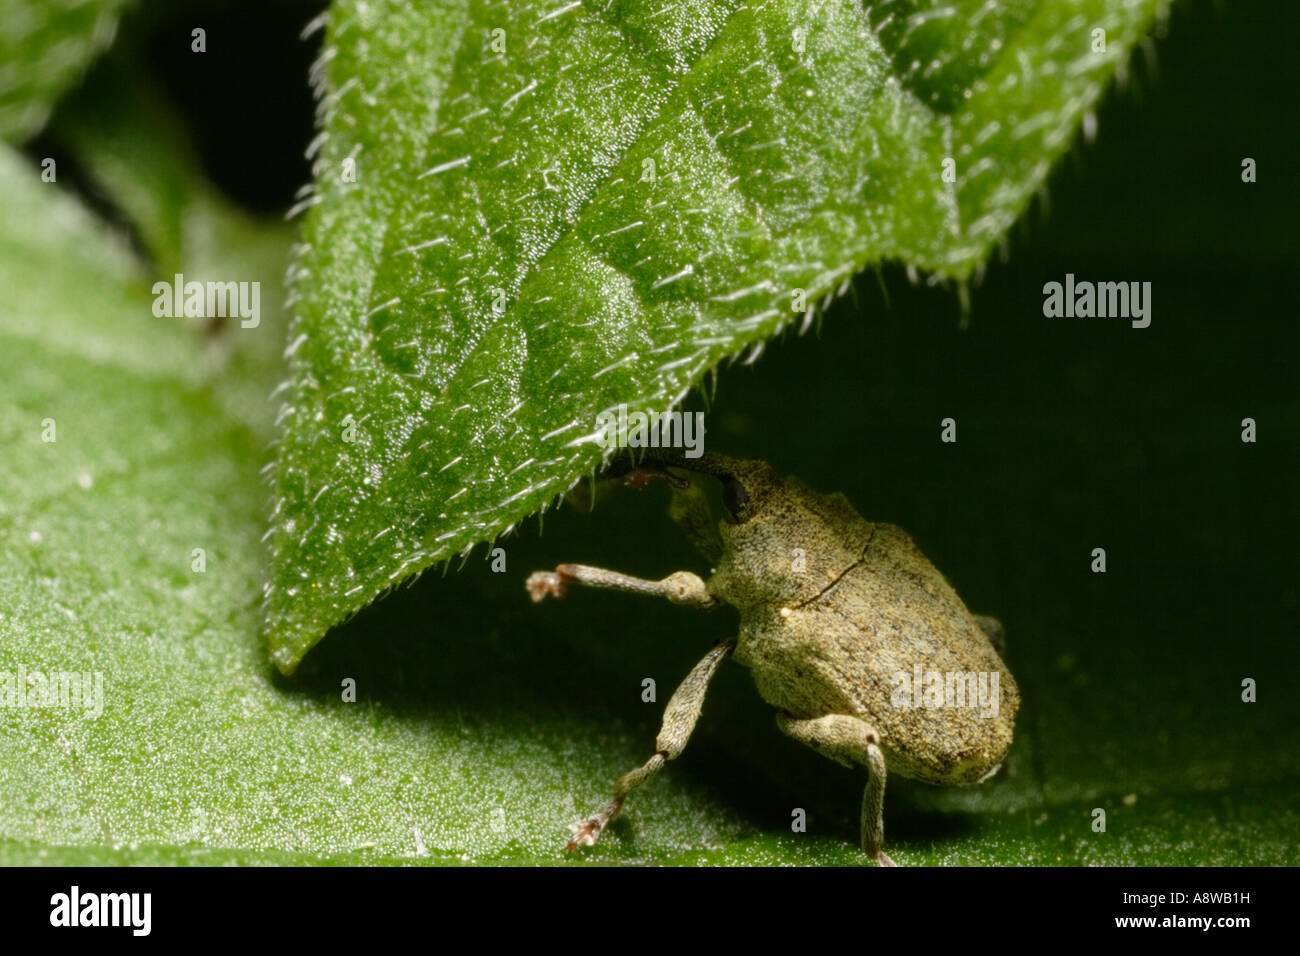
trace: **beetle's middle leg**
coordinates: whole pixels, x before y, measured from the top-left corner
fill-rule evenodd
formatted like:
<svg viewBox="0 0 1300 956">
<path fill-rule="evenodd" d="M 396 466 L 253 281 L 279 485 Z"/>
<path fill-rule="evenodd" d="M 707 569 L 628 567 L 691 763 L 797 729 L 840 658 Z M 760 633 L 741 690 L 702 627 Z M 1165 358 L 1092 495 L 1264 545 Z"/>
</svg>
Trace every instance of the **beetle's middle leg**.
<svg viewBox="0 0 1300 956">
<path fill-rule="evenodd" d="M 656 751 L 646 763 L 620 777 L 616 783 L 613 799 L 604 811 L 572 826 L 573 838 L 566 846 L 566 850 L 572 851 L 583 845 L 593 845 L 607 824 L 619 813 L 629 793 L 653 779 L 665 762 L 678 756 L 684 749 L 699 717 L 709 682 L 720 664 L 735 648 L 736 642 L 732 641 L 715 647 L 695 666 L 675 691 L 665 709 L 662 725 L 656 741 Z"/>
<path fill-rule="evenodd" d="M 872 860 L 882 866 L 895 866 L 893 862 L 883 851 L 883 802 L 886 779 L 885 760 L 879 744 L 879 736 L 872 726 L 859 718 L 850 715 L 834 714 L 812 719 L 797 719 L 783 712 L 777 712 L 777 724 L 783 732 L 820 753 L 846 766 L 863 765 L 868 769 L 868 779 L 864 790 L 861 817 L 861 840 L 863 849 Z"/>
</svg>

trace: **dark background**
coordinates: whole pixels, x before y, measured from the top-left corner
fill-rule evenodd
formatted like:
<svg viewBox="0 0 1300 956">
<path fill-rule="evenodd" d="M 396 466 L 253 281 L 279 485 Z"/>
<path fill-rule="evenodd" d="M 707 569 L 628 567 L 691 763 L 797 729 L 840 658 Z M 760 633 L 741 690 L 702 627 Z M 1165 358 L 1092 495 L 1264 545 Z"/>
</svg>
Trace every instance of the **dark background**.
<svg viewBox="0 0 1300 956">
<path fill-rule="evenodd" d="M 1295 84 L 1287 69 L 1293 30 L 1276 19 L 1279 3 L 1176 3 L 1167 36 L 1135 54 L 1128 81 L 1101 104 L 1096 143 L 1078 144 L 972 290 L 966 318 L 953 287 L 912 286 L 896 266 L 859 277 L 853 294 L 832 305 L 815 333 L 773 342 L 757 365 L 723 370 L 708 419 L 708 448 L 766 460 L 822 491 L 843 490 L 866 518 L 903 525 L 974 610 L 1002 618 L 1023 701 L 1008 775 L 967 796 L 891 781 L 886 815 L 890 844 L 947 850 L 953 836 L 976 834 L 1009 862 L 1092 862 L 1089 809 L 1104 806 L 1125 832 L 1113 862 L 1295 862 L 1298 698 L 1300 617 L 1295 489 L 1300 435 Z M 623 494 L 591 516 L 566 507 L 506 540 L 508 573 L 491 575 L 481 547 L 458 575 L 431 572 L 328 637 L 286 687 L 332 699 L 342 670 L 399 709 L 579 711 L 643 740 L 649 756 L 663 700 L 712 642 L 734 635 L 734 611 L 703 616 L 659 602 L 586 591 L 533 608 L 522 589 L 527 572 L 572 560 L 649 576 L 706 568 L 665 514 L 664 488 Z M 173 35 L 190 27 L 157 12 L 142 55 L 190 122 L 209 175 L 241 204 L 261 213 L 286 208 L 310 174 L 301 150 L 312 134 L 313 102 L 304 80 L 315 46 L 296 37 L 312 6 L 270 3 L 254 23 L 208 6 L 209 49 L 200 75 Z M 854 844 L 860 781 L 781 736 L 741 667 L 721 672 L 689 750 L 667 773 L 693 775 L 764 830 L 788 829 L 790 806 L 807 806 L 812 823 Z M 1041 287 L 1070 273 L 1082 280 L 1152 282 L 1153 322 L 1144 330 L 1121 320 L 1043 318 Z M 642 677 L 658 679 L 660 705 L 640 702 Z M 939 442 L 942 418 L 958 420 L 958 444 Z M 1242 679 L 1258 681 L 1258 704 L 1241 703 Z M 1106 548 L 1107 573 L 1090 572 L 1092 548 Z M 1258 182 L 1241 182 L 1242 158 L 1256 159 Z M 1257 421 L 1258 443 L 1240 441 L 1244 417 Z M 240 44 L 213 42 L 224 31 L 238 31 Z M 1039 832 L 1040 810 L 1057 830 Z"/>
</svg>

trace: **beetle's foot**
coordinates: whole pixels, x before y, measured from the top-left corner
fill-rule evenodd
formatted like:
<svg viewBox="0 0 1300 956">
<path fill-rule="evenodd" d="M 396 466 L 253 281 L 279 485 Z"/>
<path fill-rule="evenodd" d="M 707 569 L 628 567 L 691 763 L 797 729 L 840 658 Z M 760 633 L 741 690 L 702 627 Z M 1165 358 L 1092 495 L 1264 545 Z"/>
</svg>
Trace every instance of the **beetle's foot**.
<svg viewBox="0 0 1300 956">
<path fill-rule="evenodd" d="M 573 852 L 581 846 L 590 846 L 595 844 L 609 819 L 606 814 L 599 814 L 581 822 L 570 825 L 570 829 L 574 837 L 567 843 L 565 848 L 566 852 Z"/>
<path fill-rule="evenodd" d="M 530 575 L 526 582 L 526 587 L 533 602 L 540 602 L 548 596 L 559 598 L 565 597 L 567 581 L 562 572 L 558 571 L 549 572 L 539 571 Z"/>
<path fill-rule="evenodd" d="M 874 862 L 879 866 L 886 867 L 895 867 L 898 865 L 886 854 L 881 850 L 873 858 Z"/>
</svg>

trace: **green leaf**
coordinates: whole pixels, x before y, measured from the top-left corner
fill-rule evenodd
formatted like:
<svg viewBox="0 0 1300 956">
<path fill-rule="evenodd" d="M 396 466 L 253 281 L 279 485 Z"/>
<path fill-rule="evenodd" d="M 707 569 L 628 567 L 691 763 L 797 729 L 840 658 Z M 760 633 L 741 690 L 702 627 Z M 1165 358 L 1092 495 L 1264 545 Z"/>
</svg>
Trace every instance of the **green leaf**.
<svg viewBox="0 0 1300 956">
<path fill-rule="evenodd" d="M 256 412 L 208 355 L 210 347 L 181 323 L 153 316 L 148 278 L 117 239 L 19 158 L 0 151 L 0 198 L 9 214 L 0 221 L 0 282 L 12 292 L 0 306 L 0 435 L 8 452 L 0 464 L 0 862 L 84 864 L 461 862 L 466 859 L 557 861 L 563 825 L 577 811 L 567 783 L 575 772 L 597 785 L 624 758 L 625 742 L 596 736 L 573 752 L 592 724 L 559 700 L 526 690 L 539 660 L 509 672 L 482 653 L 481 642 L 460 641 L 460 664 L 423 667 L 407 698 L 390 668 L 410 664 L 429 643 L 413 632 L 409 654 L 386 655 L 379 673 L 362 665 L 303 674 L 294 690 L 275 678 L 257 634 L 265 490 L 258 466 L 273 426 L 268 402 Z M 647 818 L 665 826 L 658 859 L 703 839 L 724 843 L 747 831 L 733 813 L 705 802 L 684 782 L 664 788 L 665 801 Z M 88 706 L 36 706 L 38 689 L 57 673 L 102 674 L 103 709 L 96 717 Z M 494 619 L 468 600 L 444 621 L 474 633 Z M 271 325 L 239 331 L 278 353 L 281 334 Z M 360 704 L 341 702 L 342 676 L 360 680 Z M 468 713 L 461 706 L 486 690 L 502 704 Z M 195 571 L 195 548 L 204 549 L 205 570 Z M 437 715 L 413 706 L 442 701 Z M 554 660 L 557 642 L 537 651 Z M 265 395 L 272 381 L 248 382 Z"/>
<path fill-rule="evenodd" d="M 19 143 L 35 133 L 43 126 L 55 101 L 81 77 L 88 63 L 112 42 L 119 18 L 130 0 L 0 0 L 0 139 Z"/>
<path fill-rule="evenodd" d="M 275 663 L 288 674 L 327 630 L 412 574 L 510 530 L 596 469 L 605 453 L 594 441 L 597 413 L 624 403 L 633 411 L 661 411 L 681 401 L 718 362 L 761 344 L 792 323 L 806 322 L 862 268 L 888 259 L 964 282 L 1027 204 L 1118 68 L 1164 6 L 1159 0 L 919 3 L 779 2 L 753 8 L 730 0 L 690 3 L 529 3 L 441 3 L 418 9 L 335 2 L 317 72 L 322 114 L 315 183 L 296 280 L 297 311 L 288 347 L 292 368 L 277 462 L 266 627 Z"/>
</svg>

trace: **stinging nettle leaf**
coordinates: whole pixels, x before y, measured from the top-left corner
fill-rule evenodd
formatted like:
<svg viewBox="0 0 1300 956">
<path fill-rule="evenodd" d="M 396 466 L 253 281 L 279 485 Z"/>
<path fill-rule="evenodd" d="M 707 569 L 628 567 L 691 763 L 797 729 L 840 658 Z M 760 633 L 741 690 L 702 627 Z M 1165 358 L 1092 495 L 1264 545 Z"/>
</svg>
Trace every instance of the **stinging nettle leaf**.
<svg viewBox="0 0 1300 956">
<path fill-rule="evenodd" d="M 266 363 L 248 353 L 279 354 L 284 329 L 270 295 L 259 327 L 230 331 L 246 341 L 232 348 L 152 311 L 151 278 L 121 237 L 7 146 L 0 151 L 0 286 L 8 291 L 0 305 L 0 629 L 0 865 L 462 864 L 466 861 L 552 863 L 572 803 L 560 800 L 572 775 L 603 780 L 627 759 L 627 744 L 602 735 L 598 724 L 532 690 L 533 660 L 503 674 L 499 658 L 466 684 L 482 655 L 471 640 L 445 670 L 420 666 L 418 684 L 400 692 L 400 672 L 351 668 L 362 690 L 353 702 L 341 702 L 337 666 L 288 688 L 272 677 L 257 630 L 265 491 L 257 465 L 273 432 Z M 700 859 L 699 842 L 716 847 L 713 860 L 751 839 L 746 859 L 780 860 L 786 851 L 690 781 L 669 781 L 645 818 L 661 836 L 653 849 L 624 845 L 621 858 L 638 862 Z M 223 262 L 270 289 L 283 270 L 287 247 L 267 253 L 280 229 L 235 236 Z M 177 166 L 183 218 L 220 215 L 210 183 Z M 466 599 L 442 624 L 466 635 L 510 626 L 509 619 Z M 151 143 L 166 141 L 165 123 L 122 100 L 112 125 Z M 438 714 L 408 702 L 452 701 L 463 688 L 472 694 Z M 826 840 L 817 858 L 846 860 L 852 848 Z M 416 639 L 404 660 L 430 645 Z M 566 652 L 547 641 L 546 659 Z M 160 167 L 142 163 L 145 179 Z"/>
<path fill-rule="evenodd" d="M 635 411 L 660 411 L 677 403 L 717 364 L 800 322 L 867 265 L 891 259 L 954 281 L 967 280 L 1023 209 L 1131 49 L 1164 10 L 1163 0 L 892 2 L 551 2 L 541 3 L 333 4 L 317 69 L 321 126 L 303 248 L 294 272 L 296 313 L 287 350 L 291 365 L 273 480 L 272 571 L 266 589 L 266 625 L 276 666 L 289 673 L 326 631 L 410 575 L 505 532 L 597 468 L 605 452 L 593 441 L 597 413 L 623 403 Z"/>
</svg>

